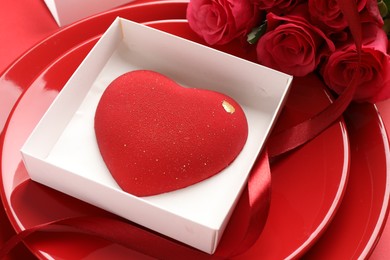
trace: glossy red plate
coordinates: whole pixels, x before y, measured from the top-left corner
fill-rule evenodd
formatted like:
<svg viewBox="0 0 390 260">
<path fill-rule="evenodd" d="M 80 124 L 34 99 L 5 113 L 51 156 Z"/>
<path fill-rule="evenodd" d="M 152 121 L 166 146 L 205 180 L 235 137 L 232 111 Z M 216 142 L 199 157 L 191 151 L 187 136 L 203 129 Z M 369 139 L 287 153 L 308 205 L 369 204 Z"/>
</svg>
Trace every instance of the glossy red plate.
<svg viewBox="0 0 390 260">
<path fill-rule="evenodd" d="M 328 229 L 312 248 L 307 253 L 305 258 L 310 259 L 366 259 L 370 256 L 376 245 L 385 225 L 389 208 L 390 179 L 389 172 L 389 157 L 390 153 L 388 140 L 383 122 L 379 116 L 376 107 L 370 104 L 362 104 L 358 105 L 351 105 L 345 114 L 345 119 L 350 139 L 351 161 L 350 176 L 343 200 L 336 215 Z"/>
<path fill-rule="evenodd" d="M 340 122 L 333 126 L 318 138 L 289 157 L 279 159 L 274 165 L 273 178 L 273 196 L 269 222 L 257 244 L 255 253 L 248 252 L 242 257 L 249 258 L 256 258 L 260 256 L 271 258 L 302 254 L 319 236 L 331 219 L 339 203 L 346 184 L 349 158 L 347 137 L 344 125 Z M 77 45 L 52 62 L 45 70 L 37 74 L 37 77 L 24 93 L 15 107 L 10 117 L 5 130 L 2 159 L 4 193 L 12 214 L 11 219 L 19 230 L 58 218 L 91 214 L 99 215 L 107 213 L 67 196 L 30 181 L 20 159 L 19 149 L 31 131 L 64 84 L 88 52 L 97 39 L 93 38 Z M 50 237 L 50 242 L 40 236 L 33 237 L 28 244 L 34 252 L 42 255 L 59 256 L 66 258 L 78 258 L 89 248 L 89 253 L 108 255 L 113 253 L 111 247 L 115 248 L 115 254 L 129 255 L 128 249 L 112 244 L 108 246 L 106 241 L 103 249 L 99 239 L 77 234 L 63 234 Z M 320 84 L 316 86 L 318 80 L 315 76 L 304 79 L 297 79 L 277 127 L 286 127 L 314 113 L 330 103 L 330 99 Z M 148 23 L 152 26 L 195 40 L 199 40 L 189 29 L 186 20 L 180 21 L 162 21 Z M 225 51 L 250 58 L 250 54 L 233 44 L 223 47 Z M 231 224 L 240 227 L 239 219 Z M 72 243 L 76 239 L 80 239 L 79 243 Z M 152 256 L 159 257 L 158 252 Z M 280 217 L 285 215 L 290 218 Z M 312 84 L 301 84 L 315 82 Z M 309 156 L 309 161 L 305 162 Z"/>
<path fill-rule="evenodd" d="M 39 223 L 60 217 L 90 214 L 107 214 L 102 211 L 30 181 L 20 161 L 19 148 L 37 121 L 69 76 L 91 47 L 95 40 L 85 41 L 102 33 L 118 13 L 129 19 L 144 12 L 149 19 L 138 18 L 140 22 L 150 20 L 161 19 L 162 9 L 166 8 L 172 11 L 166 18 L 182 18 L 185 14 L 185 4 L 170 2 L 122 8 L 85 21 L 64 29 L 34 48 L 13 65 L 3 76 L 0 83 L 12 93 L 13 88 L 28 89 L 22 97 L 11 116 L 5 133 L 2 161 L 3 200 L 13 224 L 17 230 Z M 278 258 L 302 254 L 311 245 L 329 222 L 341 196 L 346 176 L 346 164 L 347 160 L 346 137 L 342 124 L 337 124 L 331 128 L 315 140 L 293 154 L 275 163 L 273 167 L 273 176 L 274 192 L 270 218 L 276 225 L 267 224 L 269 231 L 265 230 L 262 237 L 266 237 L 267 231 L 272 236 L 263 243 L 261 237 L 254 247 L 245 254 L 243 258 L 258 258 L 267 255 Z M 138 258 L 139 254 L 133 251 L 99 239 L 72 233 L 61 233 L 61 235 L 45 234 L 33 237 L 29 243 L 33 251 L 41 256 L 75 258 L 89 256 L 104 256 L 117 257 L 130 253 Z M 297 83 L 280 121 L 286 125 L 303 118 L 313 108 L 319 108 L 330 101 L 322 89 L 309 89 Z M 185 23 L 166 22 L 153 25 L 189 38 L 195 37 L 189 30 Z M 373 199 L 378 202 L 376 207 L 365 205 L 367 212 L 371 212 L 370 219 L 376 226 L 380 225 L 377 215 L 378 209 L 383 209 L 383 189 L 379 185 L 374 188 L 380 192 Z M 386 171 L 382 169 L 386 164 L 382 135 L 377 133 L 378 145 L 377 163 L 383 167 L 375 174 L 381 176 L 380 182 L 386 183 Z M 85 30 L 92 27 L 95 32 L 83 37 Z M 323 101 L 315 100 L 311 102 L 313 94 L 309 90 L 315 92 L 314 96 Z M 376 112 L 370 112 L 371 117 L 378 119 Z M 59 41 L 62 45 L 59 52 L 56 46 Z M 231 45 L 227 50 L 237 52 Z M 370 128 L 380 129 L 378 124 Z M 35 61 L 36 67 L 28 66 Z M 158 17 L 151 18 L 154 11 Z M 24 80 L 25 84 L 14 84 Z M 368 186 L 367 193 L 372 193 Z M 28 83 L 36 77 L 33 83 Z M 47 70 L 41 71 L 47 66 Z M 44 239 L 48 236 L 50 240 Z"/>
<path fill-rule="evenodd" d="M 256 252 L 245 254 L 245 259 L 262 256 L 270 259 L 302 254 L 313 243 L 332 217 L 338 205 L 346 184 L 349 158 L 346 132 L 342 123 L 337 123 L 318 138 L 292 155 L 281 159 L 273 165 L 273 194 L 269 222 L 259 240 Z M 25 92 L 15 107 L 8 122 L 5 133 L 2 158 L 4 191 L 18 228 L 30 227 L 43 222 L 65 217 L 93 214 L 101 215 L 106 213 L 29 180 L 27 173 L 20 159 L 19 149 L 31 131 L 72 73 L 91 48 L 96 39 L 91 39 L 75 47 L 56 60 L 40 74 Z M 310 80 L 317 82 L 316 77 L 296 81 L 277 127 L 286 127 L 329 104 L 330 100 L 321 85 L 301 84 Z M 101 251 L 100 245 L 94 242 L 95 238 L 90 238 L 76 244 L 69 242 L 64 246 L 55 245 L 56 238 L 51 238 L 49 243 L 42 244 L 34 239 L 28 244 L 34 249 L 65 258 L 75 258 L 75 253 L 80 251 L 79 247 L 88 248 L 99 245 L 94 251 Z M 191 39 L 195 37 L 189 29 L 186 21 L 160 21 L 148 23 L 152 26 L 184 36 Z M 225 48 L 240 56 L 240 49 L 232 45 Z M 115 249 L 116 253 L 122 250 L 124 255 L 128 255 L 127 248 Z M 240 225 L 237 220 L 235 225 Z M 314 98 L 315 102 L 309 102 Z"/>
</svg>

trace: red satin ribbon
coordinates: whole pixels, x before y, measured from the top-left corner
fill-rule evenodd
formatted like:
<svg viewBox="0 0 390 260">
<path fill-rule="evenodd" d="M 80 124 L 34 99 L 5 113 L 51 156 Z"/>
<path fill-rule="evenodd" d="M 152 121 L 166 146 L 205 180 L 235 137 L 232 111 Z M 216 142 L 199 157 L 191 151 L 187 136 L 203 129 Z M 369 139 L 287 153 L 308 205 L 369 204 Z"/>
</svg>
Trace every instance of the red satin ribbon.
<svg viewBox="0 0 390 260">
<path fill-rule="evenodd" d="M 76 232 L 96 236 L 142 253 L 146 255 L 160 259 L 175 259 L 179 256 L 186 259 L 207 259 L 230 258 L 245 251 L 255 242 L 265 223 L 268 213 L 270 195 L 271 177 L 267 154 L 265 151 L 257 160 L 252 170 L 253 174 L 250 175 L 247 188 L 244 191 L 238 204 L 241 207 L 248 208 L 249 212 L 246 215 L 249 219 L 243 219 L 238 214 L 236 209 L 231 218 L 234 225 L 228 225 L 219 247 L 213 256 L 194 249 L 178 242 L 149 230 L 145 229 L 118 217 L 116 218 L 112 217 L 88 216 L 64 218 L 35 226 L 24 230 L 20 232 L 7 241 L 0 250 L 0 260 L 4 257 L 19 243 L 25 240 L 31 235 L 38 232 L 57 231 L 69 231 L 70 227 Z"/>
<path fill-rule="evenodd" d="M 0 258 L 6 256 L 17 244 L 36 232 L 59 230 L 70 227 L 80 232 L 100 237 L 143 253 L 157 258 L 170 259 L 179 256 L 188 259 L 209 259 L 211 256 L 152 232 L 129 223 L 119 218 L 88 216 L 62 219 L 32 227 L 22 231 L 10 239 L 0 250 Z M 228 258 L 246 251 L 256 241 L 262 230 L 266 221 L 270 202 L 271 178 L 269 163 L 267 152 L 264 152 L 255 165 L 249 178 L 247 188 L 241 198 L 247 198 L 247 206 L 249 210 L 248 218 L 245 225 L 245 231 L 240 240 L 235 236 L 230 235 L 232 231 L 227 227 L 225 234 L 214 257 Z M 349 85 L 336 101 L 319 114 L 298 125 L 278 133 L 273 133 L 268 142 L 268 149 L 270 157 L 274 157 L 294 149 L 313 139 L 333 123 L 340 118 L 352 99 L 357 85 L 357 72 L 355 74 Z M 339 0 L 338 3 L 347 20 L 355 42 L 359 59 L 361 54 L 361 26 L 355 0 Z M 227 237 L 233 237 L 233 241 L 229 241 Z M 236 218 L 233 213 L 232 219 Z"/>
<path fill-rule="evenodd" d="M 295 126 L 278 133 L 273 133 L 268 142 L 269 157 L 274 157 L 292 150 L 302 145 L 316 137 L 325 130 L 333 123 L 340 118 L 352 100 L 358 84 L 358 73 L 354 73 L 353 78 L 343 93 L 338 98 L 338 99 L 324 110 L 315 116 Z M 359 60 L 356 66 L 355 71 L 359 69 L 360 65 L 362 42 L 362 36 L 360 19 L 355 0 L 338 0 L 338 4 L 348 22 L 351 33 L 354 39 Z"/>
<path fill-rule="evenodd" d="M 250 217 L 249 221 L 244 238 L 239 245 L 230 255 L 238 255 L 244 252 L 254 244 L 258 238 L 265 225 L 267 219 L 271 197 L 271 172 L 269 164 L 269 160 L 267 150 L 261 156 L 258 162 L 259 170 L 255 169 L 249 178 L 248 182 L 247 189 L 249 200 L 249 207 L 251 211 L 249 215 Z"/>
<path fill-rule="evenodd" d="M 267 151 L 264 151 L 256 162 L 249 177 L 248 184 L 242 195 L 237 207 L 245 207 L 247 212 L 245 216 L 241 217 L 237 214 L 241 209 L 237 208 L 231 217 L 230 222 L 224 233 L 224 235 L 214 255 L 224 258 L 230 258 L 240 254 L 248 250 L 256 241 L 263 229 L 267 220 L 271 196 L 271 172 L 269 164 L 269 160 Z"/>
</svg>

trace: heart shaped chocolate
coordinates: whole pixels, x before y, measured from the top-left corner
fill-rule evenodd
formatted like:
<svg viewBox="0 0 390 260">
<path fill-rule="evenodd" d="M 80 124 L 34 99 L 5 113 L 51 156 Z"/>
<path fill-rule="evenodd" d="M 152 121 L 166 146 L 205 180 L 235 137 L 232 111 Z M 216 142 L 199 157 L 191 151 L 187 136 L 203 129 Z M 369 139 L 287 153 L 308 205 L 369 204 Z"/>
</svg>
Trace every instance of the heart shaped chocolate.
<svg viewBox="0 0 390 260">
<path fill-rule="evenodd" d="M 146 196 L 159 194 L 183 188 L 206 179 L 218 173 L 229 165 L 241 151 L 246 141 L 248 133 L 248 127 L 245 115 L 241 107 L 233 99 L 217 92 L 192 88 L 184 88 L 172 80 L 156 72 L 144 70 L 140 70 L 127 73 L 115 79 L 107 88 L 100 99 L 95 116 L 95 132 L 97 141 L 102 157 L 114 179 L 124 191 L 139 196 Z"/>
</svg>

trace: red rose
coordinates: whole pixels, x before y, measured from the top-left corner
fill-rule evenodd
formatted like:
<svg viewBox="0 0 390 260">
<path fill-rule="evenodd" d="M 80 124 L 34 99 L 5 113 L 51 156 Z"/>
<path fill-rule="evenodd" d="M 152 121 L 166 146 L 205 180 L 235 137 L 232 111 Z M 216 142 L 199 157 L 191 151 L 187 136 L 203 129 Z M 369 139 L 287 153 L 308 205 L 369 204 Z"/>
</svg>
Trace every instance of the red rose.
<svg viewBox="0 0 390 260">
<path fill-rule="evenodd" d="M 309 9 L 310 17 L 313 23 L 317 25 L 322 29 L 330 33 L 339 32 L 345 29 L 348 25 L 347 21 L 344 16 L 338 5 L 338 0 L 308 0 L 308 5 Z M 356 0 L 357 8 L 360 14 L 362 22 L 375 22 L 381 25 L 382 21 L 380 16 L 377 4 L 377 0 Z"/>
<path fill-rule="evenodd" d="M 281 17 L 269 12 L 267 16 L 268 26 L 267 33 L 260 38 L 257 47 L 257 55 L 259 63 L 283 72 L 296 76 L 304 76 L 315 70 L 323 57 L 335 49 L 334 45 L 321 30 L 307 22 L 306 6 L 302 6 L 289 15 Z"/>
<path fill-rule="evenodd" d="M 390 59 L 388 54 L 386 53 L 388 41 L 384 32 L 374 24 L 363 24 L 363 45 L 362 50 L 361 65 L 358 71 L 359 83 L 353 100 L 360 102 L 376 102 L 390 97 Z M 354 69 L 357 65 L 357 58 L 355 44 L 351 40 L 349 43 L 332 53 L 327 61 L 324 65 L 321 71 L 325 82 L 330 88 L 340 94 L 346 87 L 351 80 L 351 76 L 354 72 Z"/>
<path fill-rule="evenodd" d="M 227 43 L 236 38 L 244 35 L 251 30 L 259 19 L 258 11 L 252 3 L 248 0 L 191 0 L 188 5 L 187 12 L 187 17 L 190 27 L 210 45 Z"/>
<path fill-rule="evenodd" d="M 293 9 L 296 5 L 304 1 L 302 0 L 251 0 L 260 10 L 264 10 L 278 14 L 286 13 Z"/>
</svg>

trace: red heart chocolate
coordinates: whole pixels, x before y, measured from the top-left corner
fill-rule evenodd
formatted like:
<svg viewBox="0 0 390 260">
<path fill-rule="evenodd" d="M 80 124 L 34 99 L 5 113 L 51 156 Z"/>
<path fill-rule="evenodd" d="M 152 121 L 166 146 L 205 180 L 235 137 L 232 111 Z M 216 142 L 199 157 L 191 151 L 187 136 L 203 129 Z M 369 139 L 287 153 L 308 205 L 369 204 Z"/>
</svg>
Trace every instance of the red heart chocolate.
<svg viewBox="0 0 390 260">
<path fill-rule="evenodd" d="M 229 97 L 217 92 L 192 88 L 185 88 L 168 78 L 158 73 L 145 70 L 140 70 L 127 73 L 117 78 L 107 88 L 100 99 L 95 116 L 95 132 L 97 141 L 102 157 L 114 179 L 124 191 L 139 196 L 149 196 L 180 189 L 199 182 L 216 174 L 229 165 L 241 151 L 247 139 L 248 127 L 245 115 L 239 104 Z"/>
</svg>

